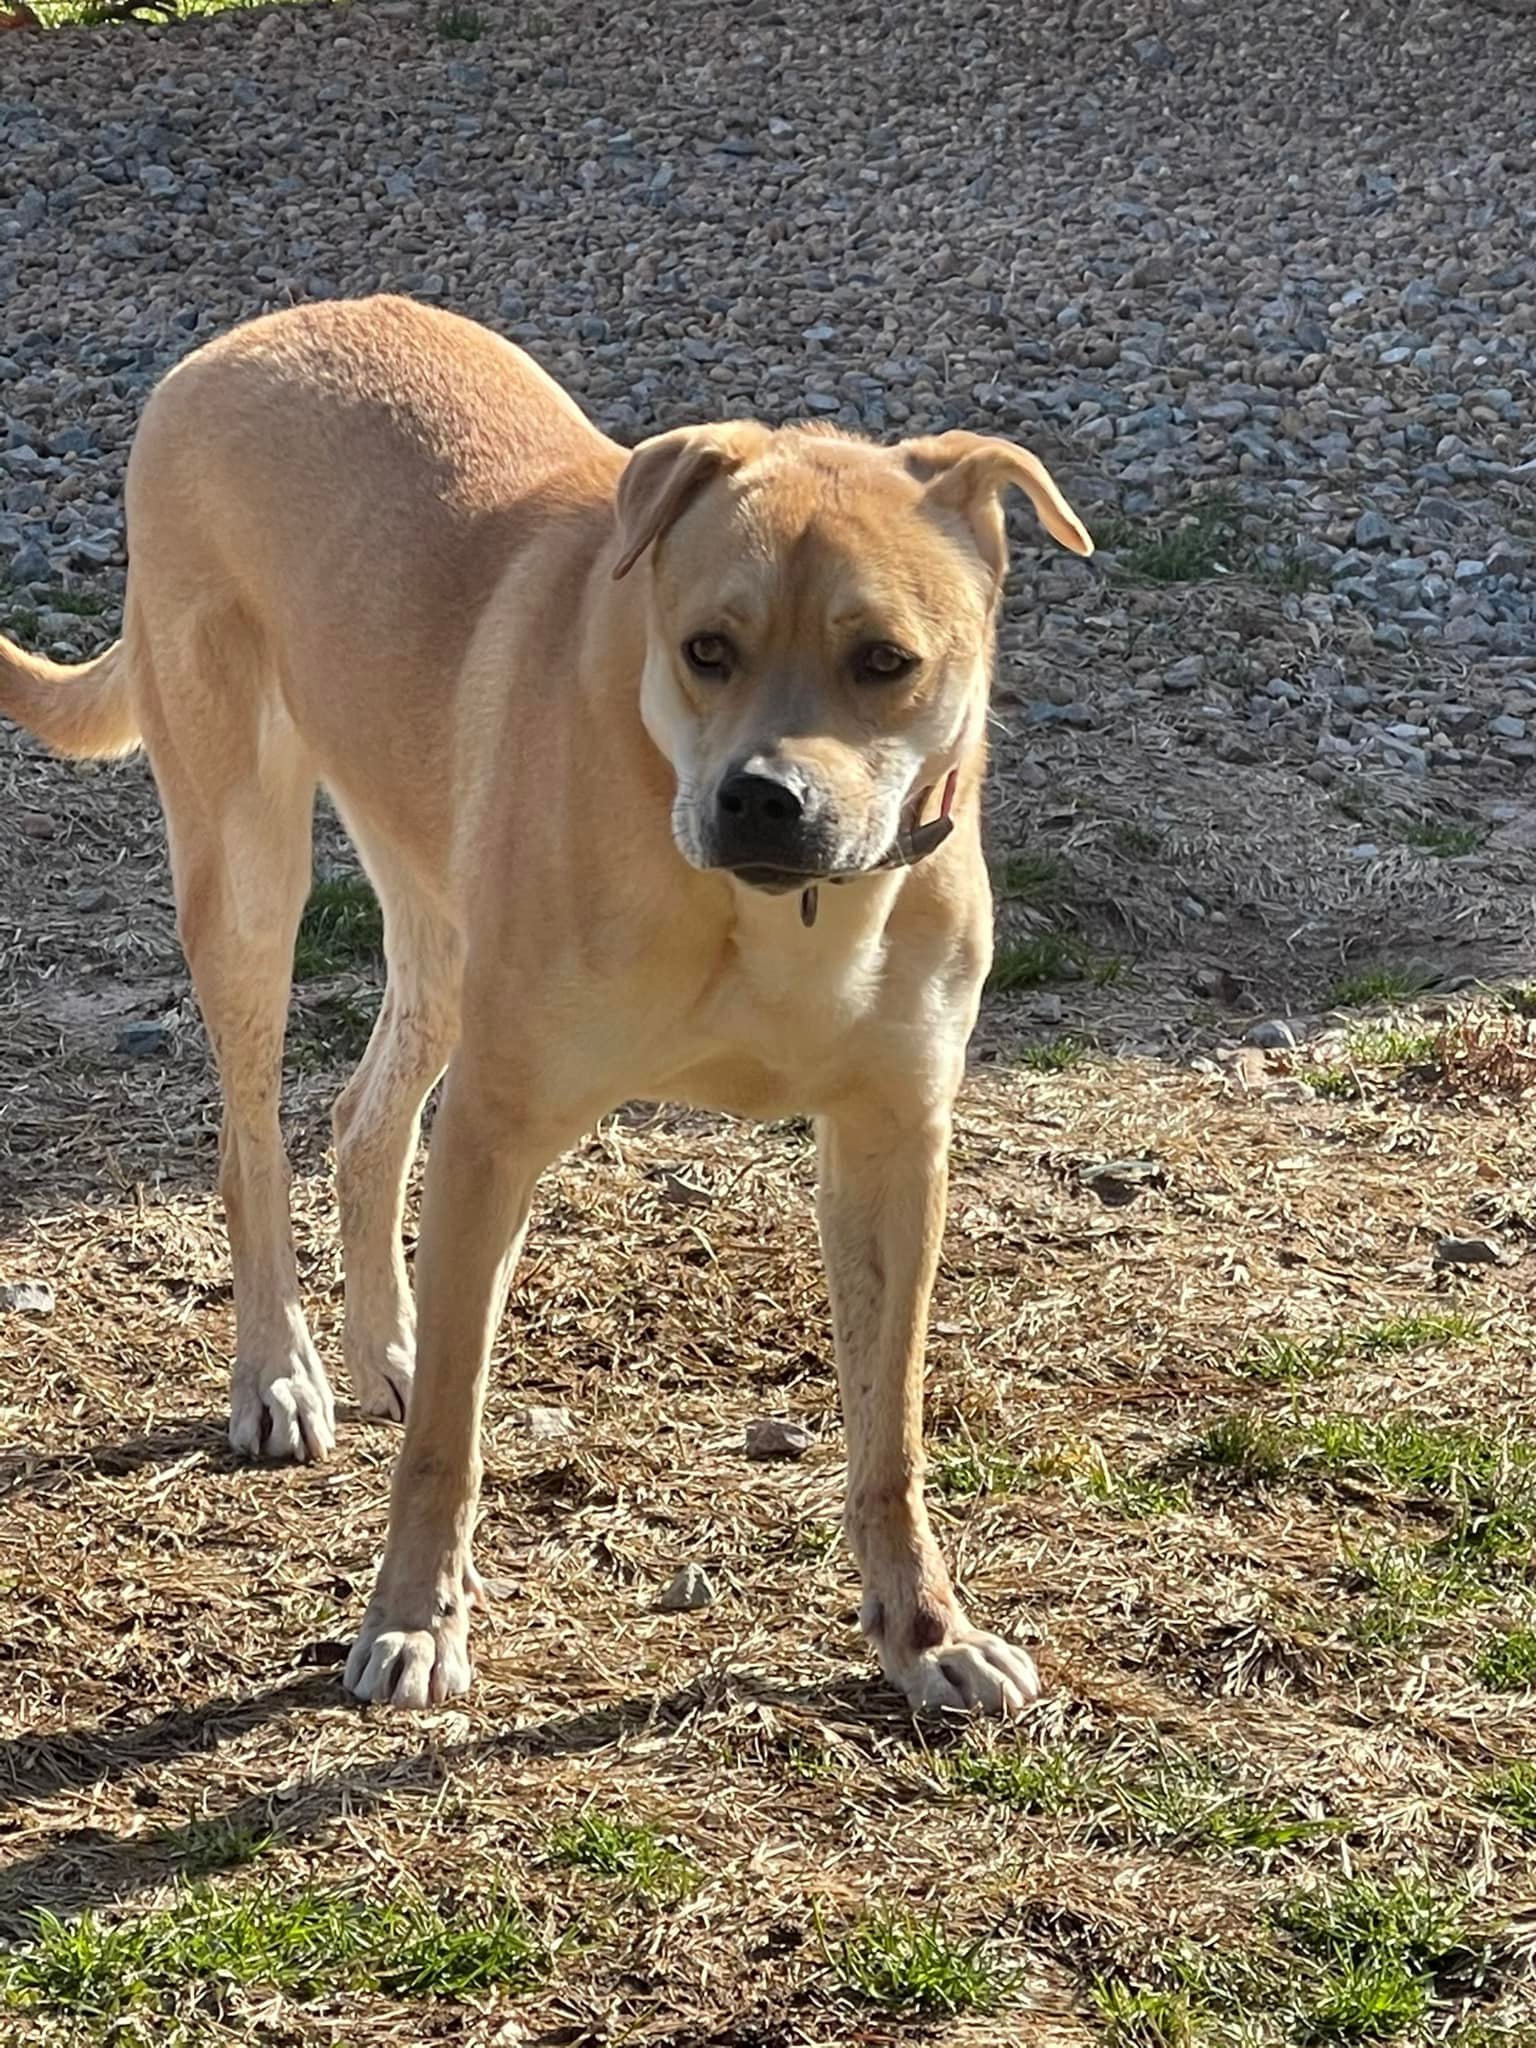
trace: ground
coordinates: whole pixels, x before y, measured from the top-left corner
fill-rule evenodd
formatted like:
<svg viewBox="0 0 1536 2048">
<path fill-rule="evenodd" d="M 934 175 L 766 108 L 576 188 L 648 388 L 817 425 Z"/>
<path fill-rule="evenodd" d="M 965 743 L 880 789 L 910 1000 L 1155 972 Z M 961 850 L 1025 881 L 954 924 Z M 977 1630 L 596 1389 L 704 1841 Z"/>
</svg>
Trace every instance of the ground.
<svg viewBox="0 0 1536 2048">
<path fill-rule="evenodd" d="M 739 10 L 296 10 L 171 29 L 9 35 L 0 137 L 19 176 L 0 211 L 0 629 L 68 652 L 108 638 L 121 601 L 121 462 L 144 389 L 186 346 L 259 307 L 322 291 L 408 288 L 517 333 L 624 439 L 710 411 L 813 412 L 879 433 L 988 424 L 1046 452 L 1104 545 L 1090 568 L 1047 554 L 1023 520 L 1001 637 L 988 834 L 999 901 L 999 960 L 962 1106 L 929 1379 L 932 1507 L 974 1614 L 1037 1648 L 1050 1696 L 1018 1730 L 918 1725 L 879 1684 L 855 1635 L 855 1583 L 837 1535 L 842 1454 L 812 1223 L 810 1134 L 633 1106 L 549 1174 L 498 1352 L 478 1560 L 495 1593 L 471 1700 L 409 1721 L 347 1704 L 337 1674 L 381 1549 L 393 1432 L 349 1421 L 326 1467 L 242 1468 L 222 1434 L 232 1314 L 214 1176 L 217 1091 L 181 964 L 148 769 L 76 770 L 0 735 L 0 1285 L 46 1284 L 53 1310 L 1 1309 L 0 2037 L 58 2042 L 628 2042 L 744 2048 L 890 2042 L 1533 2043 L 1536 1613 L 1530 1278 L 1536 1229 L 1533 662 L 1530 23 L 1463 7 L 994 8 L 948 0 L 912 24 L 758 0 Z M 379 991 L 370 903 L 328 819 L 296 986 L 287 1102 L 303 1273 L 318 1340 L 335 1361 L 341 1304 L 326 1115 Z M 748 1462 L 746 1425 L 775 1414 L 810 1428 L 799 1462 Z M 681 1566 L 703 1569 L 713 1604 L 658 1611 Z"/>
</svg>

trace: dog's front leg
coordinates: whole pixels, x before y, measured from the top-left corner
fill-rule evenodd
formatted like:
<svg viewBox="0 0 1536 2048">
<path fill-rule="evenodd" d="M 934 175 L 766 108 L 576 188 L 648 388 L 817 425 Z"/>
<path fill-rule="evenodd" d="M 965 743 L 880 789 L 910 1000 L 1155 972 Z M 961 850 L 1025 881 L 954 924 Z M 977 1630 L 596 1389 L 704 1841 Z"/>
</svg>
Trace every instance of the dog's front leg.
<svg viewBox="0 0 1536 2048">
<path fill-rule="evenodd" d="M 346 1667 L 345 1685 L 362 1699 L 419 1708 L 468 1691 L 471 1676 L 468 1636 L 469 1607 L 484 1602 L 470 1552 L 481 1474 L 480 1435 L 489 1354 L 524 1234 L 536 1176 L 579 1133 L 580 1123 L 531 1122 L 517 1106 L 504 1107 L 468 1056 L 452 1070 L 431 1141 L 417 1259 L 418 1337 L 415 1383 L 394 1476 L 385 1554 L 373 1598 Z"/>
<path fill-rule="evenodd" d="M 950 1126 L 947 1108 L 914 1120 L 874 1103 L 844 1108 L 818 1126 L 820 1172 L 819 1217 L 829 1282 L 848 1452 L 846 1530 L 863 1577 L 862 1626 L 879 1651 L 884 1672 L 917 1709 L 954 1708 L 1016 1714 L 1039 1694 L 1039 1681 L 1027 1654 L 972 1627 L 961 1609 L 928 1523 L 923 1494 L 922 1403 L 927 1314 L 944 1223 Z"/>
</svg>

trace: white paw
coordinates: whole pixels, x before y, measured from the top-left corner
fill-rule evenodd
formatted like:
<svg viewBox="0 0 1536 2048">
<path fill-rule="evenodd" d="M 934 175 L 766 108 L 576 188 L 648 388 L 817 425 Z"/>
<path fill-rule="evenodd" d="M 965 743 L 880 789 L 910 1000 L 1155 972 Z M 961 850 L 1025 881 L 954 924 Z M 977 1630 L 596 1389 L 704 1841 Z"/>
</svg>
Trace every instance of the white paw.
<svg viewBox="0 0 1536 2048">
<path fill-rule="evenodd" d="M 994 1635 L 963 1628 L 935 1648 L 922 1652 L 900 1668 L 887 1671 L 917 1713 L 955 1711 L 1013 1718 L 1022 1715 L 1043 1691 L 1038 1674 L 1028 1654 Z"/>
<path fill-rule="evenodd" d="M 291 1344 L 282 1358 L 255 1367 L 237 1358 L 233 1377 L 229 1439 L 236 1453 L 247 1458 L 275 1461 L 318 1462 L 328 1459 L 335 1446 L 334 1402 L 328 1380 L 316 1354 L 306 1340 L 302 1346 Z"/>
<path fill-rule="evenodd" d="M 424 1598 L 398 1601 L 382 1593 L 376 1594 L 346 1664 L 343 1681 L 346 1690 L 363 1701 L 419 1710 L 468 1693 L 474 1672 L 468 1649 L 468 1615 L 471 1607 L 486 1608 L 484 1585 L 472 1565 L 464 1566 L 461 1593 L 457 1599 Z"/>
<path fill-rule="evenodd" d="M 361 1413 L 366 1417 L 400 1425 L 405 1422 L 414 1374 L 414 1348 L 396 1341 L 380 1347 L 347 1351 L 348 1375 Z"/>
</svg>

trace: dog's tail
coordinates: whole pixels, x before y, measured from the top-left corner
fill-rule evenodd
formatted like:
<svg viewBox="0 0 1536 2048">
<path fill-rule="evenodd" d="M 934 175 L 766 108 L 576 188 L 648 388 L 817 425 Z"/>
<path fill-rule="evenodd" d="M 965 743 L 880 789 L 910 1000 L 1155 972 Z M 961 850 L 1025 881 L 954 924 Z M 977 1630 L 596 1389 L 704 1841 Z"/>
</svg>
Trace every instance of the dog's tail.
<svg viewBox="0 0 1536 2048">
<path fill-rule="evenodd" d="M 78 665 L 62 665 L 28 653 L 0 635 L 0 714 L 25 728 L 54 752 L 76 758 L 104 758 L 129 754 L 140 744 L 140 737 L 124 643 L 121 639 L 96 658 Z"/>
</svg>

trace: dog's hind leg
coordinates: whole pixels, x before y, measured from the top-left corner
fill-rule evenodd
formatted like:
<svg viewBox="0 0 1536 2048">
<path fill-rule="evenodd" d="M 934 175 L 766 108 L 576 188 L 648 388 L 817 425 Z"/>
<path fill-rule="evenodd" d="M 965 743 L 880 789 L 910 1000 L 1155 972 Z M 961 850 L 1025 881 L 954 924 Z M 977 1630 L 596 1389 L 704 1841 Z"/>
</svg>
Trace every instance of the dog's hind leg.
<svg viewBox="0 0 1536 2048">
<path fill-rule="evenodd" d="M 389 854 L 353 830 L 383 905 L 388 979 L 381 1011 L 362 1061 L 334 1107 L 333 1124 L 346 1297 L 344 1352 L 354 1393 L 364 1414 L 403 1422 L 414 1368 L 415 1313 L 402 1247 L 404 1201 L 425 1099 L 446 1066 L 457 1033 L 462 950 L 457 932 Z"/>
<path fill-rule="evenodd" d="M 289 1171 L 279 1121 L 282 1056 L 296 933 L 309 885 L 315 773 L 251 634 L 235 616 L 199 621 L 184 615 L 145 646 L 144 726 L 167 821 L 180 935 L 218 1068 L 224 1097 L 219 1179 L 232 1252 L 236 1328 L 229 1440 L 244 1455 L 303 1461 L 327 1457 L 334 1445 L 333 1397 L 310 1337 L 301 1305 L 289 1207 Z"/>
</svg>

